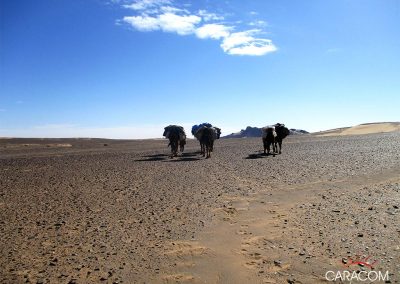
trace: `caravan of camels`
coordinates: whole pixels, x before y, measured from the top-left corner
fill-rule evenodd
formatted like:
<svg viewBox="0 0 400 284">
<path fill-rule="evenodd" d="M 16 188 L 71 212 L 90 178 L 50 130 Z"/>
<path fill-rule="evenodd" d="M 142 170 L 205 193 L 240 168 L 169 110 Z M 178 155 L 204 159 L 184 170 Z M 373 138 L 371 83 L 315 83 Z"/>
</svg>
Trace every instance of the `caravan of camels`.
<svg viewBox="0 0 400 284">
<path fill-rule="evenodd" d="M 194 137 L 199 141 L 200 145 L 201 153 L 203 157 L 210 158 L 213 151 L 214 141 L 220 138 L 221 133 L 221 129 L 209 123 L 202 123 L 198 125 L 193 125 L 191 132 Z M 281 154 L 282 144 L 283 139 L 287 137 L 290 133 L 289 129 L 285 127 L 285 125 L 277 122 L 275 125 L 263 127 L 262 130 L 262 138 L 264 150 L 264 154 L 270 154 L 270 148 L 272 144 L 272 154 L 274 155 L 277 153 Z M 171 158 L 178 156 L 178 148 L 182 153 L 184 150 L 184 146 L 186 143 L 186 134 L 184 129 L 182 126 L 174 125 L 168 125 L 164 130 L 163 136 L 169 140 L 169 145 L 171 148 Z M 279 153 L 278 150 L 278 145 L 279 147 Z"/>
</svg>

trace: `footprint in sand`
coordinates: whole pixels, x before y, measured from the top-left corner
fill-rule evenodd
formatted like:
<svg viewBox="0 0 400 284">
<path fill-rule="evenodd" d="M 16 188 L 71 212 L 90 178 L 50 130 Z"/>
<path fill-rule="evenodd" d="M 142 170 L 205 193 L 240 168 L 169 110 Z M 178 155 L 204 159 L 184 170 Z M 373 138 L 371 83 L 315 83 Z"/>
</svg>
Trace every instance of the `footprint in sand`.
<svg viewBox="0 0 400 284">
<path fill-rule="evenodd" d="M 173 256 L 200 255 L 206 253 L 207 249 L 206 247 L 202 246 L 197 242 L 185 241 L 175 241 L 165 245 L 166 252 L 164 253 L 167 255 Z"/>
<path fill-rule="evenodd" d="M 236 232 L 238 233 L 237 234 L 241 235 L 245 235 L 252 234 L 250 233 L 245 230 L 240 230 Z"/>
<path fill-rule="evenodd" d="M 265 237 L 266 236 L 252 236 L 254 237 L 249 237 L 242 240 L 242 247 L 251 247 L 249 246 L 258 247 L 260 243 L 261 244 Z"/>
<path fill-rule="evenodd" d="M 189 274 L 185 274 L 179 273 L 180 274 L 167 275 L 161 278 L 166 282 L 175 282 L 173 283 L 180 282 L 185 282 L 194 280 L 194 276 Z"/>
<path fill-rule="evenodd" d="M 232 207 L 227 207 L 223 209 L 224 212 L 230 216 L 238 214 L 237 213 L 237 212 L 236 208 Z"/>
</svg>

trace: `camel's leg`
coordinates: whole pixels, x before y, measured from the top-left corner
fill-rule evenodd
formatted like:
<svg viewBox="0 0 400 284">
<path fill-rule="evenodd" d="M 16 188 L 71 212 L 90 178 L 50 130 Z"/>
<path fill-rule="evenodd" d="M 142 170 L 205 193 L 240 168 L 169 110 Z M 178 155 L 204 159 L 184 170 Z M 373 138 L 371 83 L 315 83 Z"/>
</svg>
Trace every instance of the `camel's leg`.
<svg viewBox="0 0 400 284">
<path fill-rule="evenodd" d="M 206 149 L 207 153 L 206 159 L 207 157 L 207 159 L 210 158 L 211 149 L 208 145 L 207 147 L 207 151 Z"/>
</svg>

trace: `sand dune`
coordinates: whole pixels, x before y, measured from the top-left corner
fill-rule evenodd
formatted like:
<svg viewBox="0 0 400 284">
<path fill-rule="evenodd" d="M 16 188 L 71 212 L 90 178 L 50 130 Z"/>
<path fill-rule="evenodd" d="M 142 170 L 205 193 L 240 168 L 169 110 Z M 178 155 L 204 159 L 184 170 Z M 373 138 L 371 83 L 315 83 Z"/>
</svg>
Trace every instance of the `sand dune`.
<svg viewBox="0 0 400 284">
<path fill-rule="evenodd" d="M 384 122 L 380 123 L 369 123 L 357 125 L 358 126 L 340 128 L 314 133 L 320 136 L 338 136 L 355 135 L 359 135 L 376 133 L 380 133 L 400 131 L 400 122 Z"/>
</svg>

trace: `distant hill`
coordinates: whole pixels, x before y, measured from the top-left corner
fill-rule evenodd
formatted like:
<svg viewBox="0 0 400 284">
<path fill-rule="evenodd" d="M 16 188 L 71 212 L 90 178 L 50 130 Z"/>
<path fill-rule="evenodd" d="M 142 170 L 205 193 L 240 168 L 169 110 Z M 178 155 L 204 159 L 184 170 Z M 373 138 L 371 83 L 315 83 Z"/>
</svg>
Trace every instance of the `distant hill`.
<svg viewBox="0 0 400 284">
<path fill-rule="evenodd" d="M 305 130 L 300 129 L 296 129 L 292 128 L 288 130 L 290 130 L 290 135 L 298 135 L 305 134 L 309 134 L 309 132 Z"/>
<path fill-rule="evenodd" d="M 240 131 L 239 132 L 230 134 L 223 137 L 221 138 L 241 138 L 256 137 L 260 137 L 262 136 L 262 132 L 261 128 L 248 126 L 246 129 L 243 129 Z M 310 133 L 304 130 L 298 129 L 291 128 L 293 129 L 290 129 L 290 135 L 298 135 L 303 134 L 307 134 Z"/>
<path fill-rule="evenodd" d="M 378 122 L 376 123 L 367 123 L 354 126 L 350 127 L 346 127 L 334 129 L 313 133 L 319 136 L 338 136 L 357 135 L 377 133 L 400 131 L 400 122 Z"/>
</svg>

